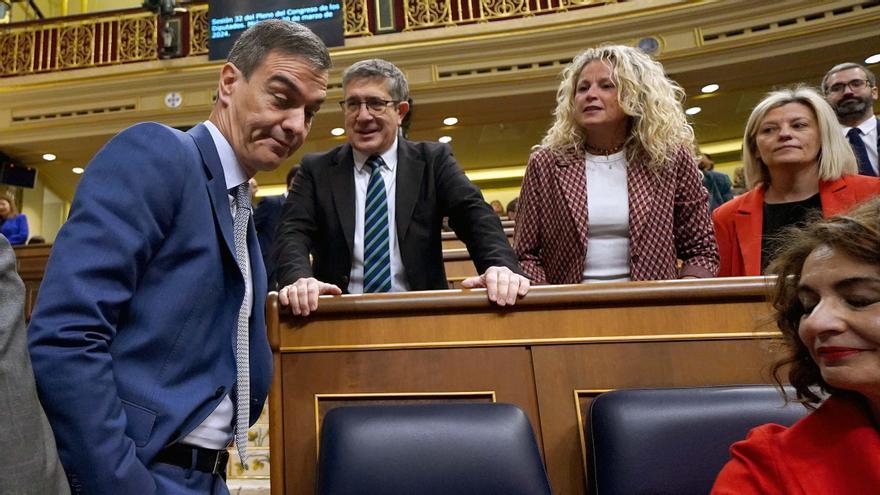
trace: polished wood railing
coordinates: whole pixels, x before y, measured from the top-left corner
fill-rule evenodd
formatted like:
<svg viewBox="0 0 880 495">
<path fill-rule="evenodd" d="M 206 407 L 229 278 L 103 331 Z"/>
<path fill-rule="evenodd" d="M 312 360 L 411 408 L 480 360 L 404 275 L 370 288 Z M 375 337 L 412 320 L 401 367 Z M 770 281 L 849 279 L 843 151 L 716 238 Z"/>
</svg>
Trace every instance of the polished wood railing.
<svg viewBox="0 0 880 495">
<path fill-rule="evenodd" d="M 585 493 L 587 449 L 582 427 L 592 399 L 604 391 L 621 388 L 689 386 L 769 382 L 767 367 L 776 357 L 774 339 L 779 333 L 767 324 L 766 279 L 759 277 L 565 286 L 536 287 L 512 308 L 500 308 L 489 303 L 484 291 L 436 291 L 395 294 L 322 297 L 318 311 L 307 318 L 293 317 L 279 307 L 275 292 L 268 297 L 267 318 L 275 372 L 270 397 L 272 495 L 313 493 L 321 418 L 333 407 L 360 404 L 493 401 L 514 403 L 529 414 L 555 493 L 578 494 Z"/>
</svg>

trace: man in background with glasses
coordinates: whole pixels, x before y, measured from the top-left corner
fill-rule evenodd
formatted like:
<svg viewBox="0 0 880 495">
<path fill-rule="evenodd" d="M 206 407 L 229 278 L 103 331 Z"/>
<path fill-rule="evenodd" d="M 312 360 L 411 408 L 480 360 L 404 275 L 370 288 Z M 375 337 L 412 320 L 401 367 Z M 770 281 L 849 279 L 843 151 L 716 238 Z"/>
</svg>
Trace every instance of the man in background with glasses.
<svg viewBox="0 0 880 495">
<path fill-rule="evenodd" d="M 855 63 L 843 63 L 835 66 L 827 72 L 822 81 L 822 92 L 835 111 L 844 134 L 848 139 L 859 162 L 859 175 L 878 176 L 878 148 L 880 148 L 880 134 L 878 134 L 878 119 L 874 116 L 873 107 L 878 98 L 878 91 L 875 74 L 863 66 Z"/>
<path fill-rule="evenodd" d="M 447 145 L 433 142 L 412 142 L 400 136 L 399 128 L 410 109 L 407 81 L 401 71 L 388 61 L 373 59 L 355 63 L 343 73 L 343 112 L 348 143 L 324 153 L 305 156 L 285 206 L 274 251 L 281 304 L 291 306 L 293 314 L 306 316 L 317 309 L 319 294 L 370 293 L 444 289 L 448 288 L 442 257 L 441 230 L 444 215 L 471 254 L 480 276 L 468 278 L 461 284 L 467 288 L 486 287 L 489 299 L 501 306 L 514 304 L 529 289 L 529 280 L 523 276 L 514 253 L 496 215 L 458 165 Z"/>
</svg>

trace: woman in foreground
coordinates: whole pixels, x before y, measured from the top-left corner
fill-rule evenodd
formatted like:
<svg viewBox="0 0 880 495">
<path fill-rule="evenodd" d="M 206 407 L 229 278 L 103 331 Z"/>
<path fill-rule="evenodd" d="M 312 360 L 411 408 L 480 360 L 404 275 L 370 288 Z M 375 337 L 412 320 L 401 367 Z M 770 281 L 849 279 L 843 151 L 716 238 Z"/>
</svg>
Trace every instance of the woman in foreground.
<svg viewBox="0 0 880 495">
<path fill-rule="evenodd" d="M 731 446 L 732 458 L 719 474 L 712 494 L 864 494 L 880 492 L 880 294 L 880 200 L 874 199 L 847 214 L 818 221 L 799 231 L 789 229 L 784 248 L 769 269 L 778 276 L 772 301 L 776 319 L 788 349 L 788 356 L 773 367 L 778 383 L 782 369 L 788 367 L 788 380 L 796 391 L 798 400 L 813 411 L 790 428 L 769 424 L 753 429 L 745 440 Z"/>
</svg>

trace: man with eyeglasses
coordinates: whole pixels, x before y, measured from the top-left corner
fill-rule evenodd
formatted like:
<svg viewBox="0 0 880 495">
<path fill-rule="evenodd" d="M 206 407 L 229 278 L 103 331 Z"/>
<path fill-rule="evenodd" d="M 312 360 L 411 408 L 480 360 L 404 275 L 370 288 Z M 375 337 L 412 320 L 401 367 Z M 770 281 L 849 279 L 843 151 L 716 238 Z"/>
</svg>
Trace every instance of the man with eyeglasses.
<svg viewBox="0 0 880 495">
<path fill-rule="evenodd" d="M 513 304 L 529 290 L 529 280 L 523 275 L 499 221 L 477 187 L 468 180 L 445 144 L 430 142 L 412 142 L 400 136 L 399 129 L 410 108 L 407 80 L 398 68 L 385 60 L 373 59 L 352 64 L 343 75 L 343 110 L 347 143 L 322 154 L 305 155 L 283 213 L 275 250 L 280 303 L 290 306 L 293 314 L 306 316 L 317 309 L 319 294 L 368 293 L 447 289 L 442 255 L 441 232 L 444 215 L 468 249 L 481 276 L 468 278 L 461 284 L 467 288 L 486 287 L 489 299 L 501 306 Z"/>
<path fill-rule="evenodd" d="M 880 148 L 880 135 L 878 135 L 878 119 L 874 116 L 873 107 L 878 98 L 878 91 L 875 75 L 862 65 L 854 63 L 843 63 L 835 66 L 827 72 L 822 81 L 822 90 L 826 99 L 836 112 L 840 124 L 852 147 L 859 164 L 859 175 L 878 176 L 878 148 Z"/>
</svg>

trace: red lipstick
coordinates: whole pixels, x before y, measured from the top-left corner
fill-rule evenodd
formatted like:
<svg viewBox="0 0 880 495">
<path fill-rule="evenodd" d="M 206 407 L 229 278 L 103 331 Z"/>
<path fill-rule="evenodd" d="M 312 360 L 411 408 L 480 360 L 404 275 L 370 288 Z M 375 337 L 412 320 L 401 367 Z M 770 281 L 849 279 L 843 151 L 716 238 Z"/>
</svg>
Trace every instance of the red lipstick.
<svg viewBox="0 0 880 495">
<path fill-rule="evenodd" d="M 817 349 L 818 356 L 822 359 L 828 361 L 837 361 L 862 352 L 862 349 L 843 347 L 830 347 L 821 347 Z"/>
</svg>

